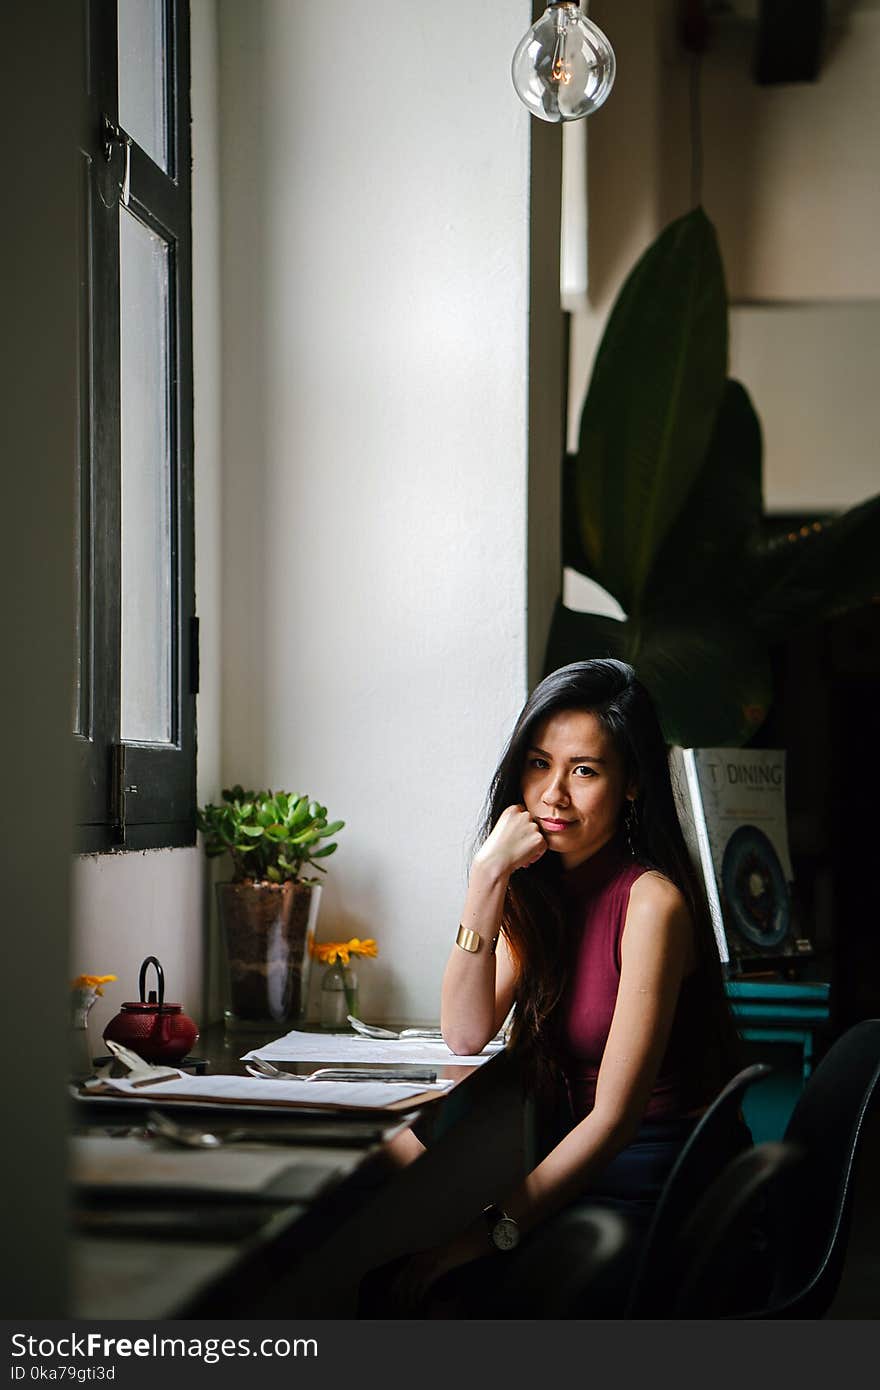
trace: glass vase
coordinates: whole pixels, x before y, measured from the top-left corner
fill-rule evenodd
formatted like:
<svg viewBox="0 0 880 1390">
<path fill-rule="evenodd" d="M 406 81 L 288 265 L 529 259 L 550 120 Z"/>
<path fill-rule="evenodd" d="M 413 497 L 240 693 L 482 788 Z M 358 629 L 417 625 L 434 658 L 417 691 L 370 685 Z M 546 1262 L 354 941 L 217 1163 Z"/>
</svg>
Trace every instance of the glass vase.
<svg viewBox="0 0 880 1390">
<path fill-rule="evenodd" d="M 307 1003 L 311 954 L 322 887 L 294 880 L 280 884 L 245 882 L 218 883 L 217 896 L 220 928 L 224 949 L 224 969 L 226 993 L 224 1014 L 227 1030 L 288 1029 L 304 1021 Z"/>
<path fill-rule="evenodd" d="M 320 1000 L 320 1020 L 322 1028 L 329 1030 L 348 1031 L 347 1014 L 358 1017 L 358 987 L 357 976 L 351 967 L 337 962 L 326 967 L 321 981 Z"/>
<path fill-rule="evenodd" d="M 88 1027 L 88 1015 L 96 996 L 94 991 L 76 990 L 71 1005 L 68 1030 L 68 1065 L 70 1081 L 79 1082 L 90 1078 L 94 1073 Z"/>
</svg>

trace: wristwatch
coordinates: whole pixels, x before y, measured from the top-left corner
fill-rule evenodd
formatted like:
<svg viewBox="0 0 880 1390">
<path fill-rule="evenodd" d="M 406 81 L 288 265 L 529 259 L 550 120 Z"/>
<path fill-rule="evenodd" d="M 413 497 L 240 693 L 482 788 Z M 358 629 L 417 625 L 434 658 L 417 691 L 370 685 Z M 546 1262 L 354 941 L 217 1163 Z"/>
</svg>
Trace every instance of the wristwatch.
<svg viewBox="0 0 880 1390">
<path fill-rule="evenodd" d="M 520 1229 L 516 1221 L 508 1215 L 496 1204 L 490 1204 L 483 1210 L 483 1216 L 486 1222 L 490 1241 L 496 1250 L 502 1252 L 512 1251 L 518 1244 L 520 1239 Z"/>
</svg>

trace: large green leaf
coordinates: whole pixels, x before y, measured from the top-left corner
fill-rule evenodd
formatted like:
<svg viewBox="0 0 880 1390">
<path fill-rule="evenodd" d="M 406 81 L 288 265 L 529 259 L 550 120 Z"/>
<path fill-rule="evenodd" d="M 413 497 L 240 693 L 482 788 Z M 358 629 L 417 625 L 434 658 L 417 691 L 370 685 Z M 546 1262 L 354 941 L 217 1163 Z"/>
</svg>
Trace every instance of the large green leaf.
<svg viewBox="0 0 880 1390">
<path fill-rule="evenodd" d="M 558 599 L 554 612 L 548 642 L 544 675 L 573 662 L 603 657 L 610 657 L 630 661 L 631 629 L 630 624 L 600 615 L 576 612 L 567 608 Z"/>
<path fill-rule="evenodd" d="M 749 552 L 760 533 L 762 513 L 762 449 L 760 425 L 745 387 L 733 380 L 728 380 L 703 465 L 657 556 L 646 588 L 643 611 L 680 627 L 691 613 L 693 622 L 704 625 L 701 612 L 709 618 L 708 628 L 719 611 L 742 615 L 749 596 Z"/>
<path fill-rule="evenodd" d="M 874 497 L 836 518 L 804 529 L 806 534 L 794 533 L 791 540 L 782 537 L 753 560 L 753 621 L 766 640 L 776 640 L 792 630 L 852 610 L 880 597 L 880 496 Z"/>
<path fill-rule="evenodd" d="M 655 556 L 700 471 L 724 388 L 727 352 L 727 321 L 724 277 L 714 228 L 699 208 L 672 223 L 642 257 L 624 285 L 605 328 L 582 416 L 576 472 L 576 498 L 581 537 L 592 573 L 631 615 L 637 613 Z"/>
<path fill-rule="evenodd" d="M 560 602 L 556 606 L 548 645 L 547 672 L 570 662 L 610 656 L 630 662 L 656 703 L 667 742 L 691 746 L 736 746 L 748 741 L 766 717 L 773 689 L 767 654 L 744 627 L 722 616 L 704 626 L 689 624 L 686 618 L 678 624 L 644 618 L 639 624 L 566 609 Z"/>
</svg>

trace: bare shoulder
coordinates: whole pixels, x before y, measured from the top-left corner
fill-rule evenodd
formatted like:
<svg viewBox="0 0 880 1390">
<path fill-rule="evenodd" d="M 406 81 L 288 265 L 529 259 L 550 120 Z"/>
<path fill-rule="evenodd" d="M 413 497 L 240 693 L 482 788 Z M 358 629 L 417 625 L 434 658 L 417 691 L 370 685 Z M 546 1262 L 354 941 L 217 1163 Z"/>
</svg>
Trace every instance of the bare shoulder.
<svg viewBox="0 0 880 1390">
<path fill-rule="evenodd" d="M 640 951 L 648 947 L 661 951 L 670 950 L 682 959 L 686 972 L 693 963 L 694 940 L 691 914 L 681 890 L 660 872 L 649 870 L 640 876 L 632 885 L 621 946 Z"/>
<path fill-rule="evenodd" d="M 639 909 L 666 914 L 690 916 L 686 901 L 681 891 L 673 882 L 657 870 L 647 870 L 632 885 L 630 892 L 630 906 Z"/>
</svg>

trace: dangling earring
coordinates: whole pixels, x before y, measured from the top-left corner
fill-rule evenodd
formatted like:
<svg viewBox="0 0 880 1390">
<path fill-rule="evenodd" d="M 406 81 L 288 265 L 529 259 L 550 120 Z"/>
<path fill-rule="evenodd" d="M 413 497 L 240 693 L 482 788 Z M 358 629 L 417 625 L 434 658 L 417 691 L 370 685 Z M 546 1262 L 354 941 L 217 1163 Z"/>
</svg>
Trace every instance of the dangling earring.
<svg viewBox="0 0 880 1390">
<path fill-rule="evenodd" d="M 634 859 L 636 856 L 636 843 L 638 831 L 638 812 L 634 798 L 628 798 L 624 814 L 624 830 L 629 850 Z"/>
</svg>

